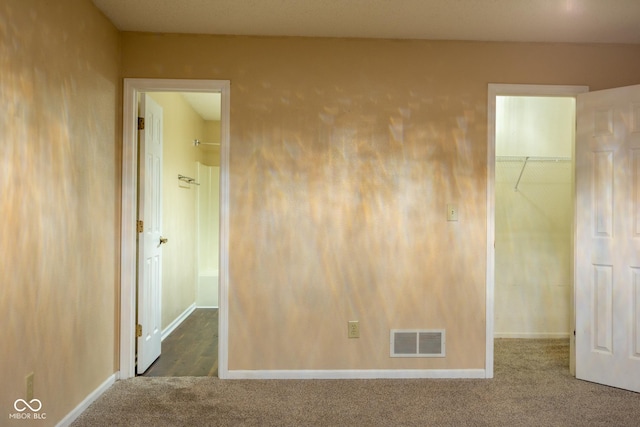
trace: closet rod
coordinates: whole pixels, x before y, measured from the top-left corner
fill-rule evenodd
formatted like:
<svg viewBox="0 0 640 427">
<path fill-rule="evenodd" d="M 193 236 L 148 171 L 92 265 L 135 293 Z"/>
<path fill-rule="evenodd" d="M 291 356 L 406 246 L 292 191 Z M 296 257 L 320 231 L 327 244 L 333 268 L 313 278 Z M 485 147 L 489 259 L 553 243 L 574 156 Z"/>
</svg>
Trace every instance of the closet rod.
<svg viewBox="0 0 640 427">
<path fill-rule="evenodd" d="M 519 162 L 524 161 L 528 158 L 528 162 L 568 162 L 572 160 L 571 157 L 543 157 L 537 156 L 539 157 L 531 156 L 496 156 L 496 162 Z"/>
<path fill-rule="evenodd" d="M 529 161 L 538 161 L 545 162 L 543 161 L 556 162 L 560 162 L 560 161 L 564 162 L 571 161 L 571 158 L 565 157 L 537 157 L 525 156 L 523 162 L 522 167 L 518 178 L 516 183 L 514 187 L 514 191 L 518 191 L 519 184 L 523 175 L 525 169 Z M 496 156 L 496 160 L 501 161 L 515 161 L 520 160 L 520 158 L 508 157 L 501 157 Z"/>
</svg>

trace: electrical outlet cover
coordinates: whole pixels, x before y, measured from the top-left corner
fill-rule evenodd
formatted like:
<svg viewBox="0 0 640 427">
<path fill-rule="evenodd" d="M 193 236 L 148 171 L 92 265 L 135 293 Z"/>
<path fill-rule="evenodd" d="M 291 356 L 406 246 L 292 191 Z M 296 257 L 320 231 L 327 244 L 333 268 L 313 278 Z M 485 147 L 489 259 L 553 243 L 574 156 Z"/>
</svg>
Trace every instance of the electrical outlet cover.
<svg viewBox="0 0 640 427">
<path fill-rule="evenodd" d="M 348 338 L 359 338 L 360 334 L 359 331 L 359 322 L 357 321 L 349 321 L 348 324 Z"/>
<path fill-rule="evenodd" d="M 34 395 L 33 389 L 34 377 L 34 373 L 32 372 L 26 376 L 26 400 L 29 402 L 33 399 Z"/>
</svg>

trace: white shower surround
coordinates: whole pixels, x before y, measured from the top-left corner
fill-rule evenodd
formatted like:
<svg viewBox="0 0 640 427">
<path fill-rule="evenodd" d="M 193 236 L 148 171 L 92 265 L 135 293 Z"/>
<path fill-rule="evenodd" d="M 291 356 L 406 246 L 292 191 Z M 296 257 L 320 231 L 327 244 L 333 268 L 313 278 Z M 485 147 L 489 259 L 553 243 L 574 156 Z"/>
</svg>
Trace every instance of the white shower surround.
<svg viewBox="0 0 640 427">
<path fill-rule="evenodd" d="M 197 178 L 200 185 L 197 188 L 197 231 L 198 277 L 196 303 L 197 307 L 218 307 L 219 269 L 219 186 L 220 168 L 216 166 L 208 166 L 197 162 Z"/>
</svg>

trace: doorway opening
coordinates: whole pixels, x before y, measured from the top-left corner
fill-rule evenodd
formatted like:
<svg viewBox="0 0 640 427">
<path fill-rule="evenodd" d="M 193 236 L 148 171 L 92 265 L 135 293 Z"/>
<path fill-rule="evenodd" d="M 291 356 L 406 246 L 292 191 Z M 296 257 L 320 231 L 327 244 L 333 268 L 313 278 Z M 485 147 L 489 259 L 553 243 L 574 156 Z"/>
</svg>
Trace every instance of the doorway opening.
<svg viewBox="0 0 640 427">
<path fill-rule="evenodd" d="M 579 86 L 498 85 L 490 84 L 489 88 L 487 238 L 487 328 L 486 367 L 487 377 L 493 377 L 494 338 L 570 338 L 570 358 L 572 371 L 575 358 L 573 333 L 574 325 L 573 293 L 574 183 L 575 99 L 578 93 L 587 92 L 588 88 Z"/>
<path fill-rule="evenodd" d="M 159 319 L 162 343 L 151 357 L 152 365 L 141 364 L 139 345 L 146 346 L 144 336 L 138 340 L 137 374 L 147 376 L 217 376 L 217 328 L 219 272 L 219 191 L 220 149 L 220 93 L 184 92 L 148 92 L 143 95 L 148 103 L 153 100 L 162 111 L 162 152 L 161 204 L 162 234 L 167 242 L 162 245 Z M 138 320 L 141 313 L 140 301 L 145 297 L 138 292 Z"/>
<path fill-rule="evenodd" d="M 205 165 L 218 162 L 219 201 L 218 218 L 208 218 L 209 232 L 219 231 L 219 253 L 215 255 L 217 262 L 207 262 L 207 277 L 214 273 L 216 265 L 219 284 L 217 291 L 213 292 L 205 286 L 198 298 L 199 283 L 194 284 L 194 302 L 185 310 L 169 307 L 163 321 L 167 335 L 198 305 L 205 307 L 218 306 L 218 342 L 217 369 L 219 378 L 225 378 L 227 371 L 227 347 L 228 231 L 229 176 L 228 172 L 229 144 L 229 109 L 230 82 L 218 80 L 184 80 L 124 79 L 123 120 L 122 221 L 120 347 L 120 379 L 129 378 L 135 376 L 136 350 L 136 316 L 137 312 L 136 285 L 137 268 L 136 263 L 136 227 L 138 180 L 138 149 L 137 136 L 138 96 L 143 93 L 162 93 L 168 97 L 180 96 L 186 100 L 190 94 L 205 93 L 219 97 L 219 118 L 217 127 L 218 141 L 198 136 L 185 140 L 173 141 L 179 145 L 184 144 L 185 150 L 193 150 L 186 158 L 198 157 L 197 165 L 193 165 L 196 177 L 170 169 L 165 171 L 166 181 L 174 182 L 176 191 L 182 196 L 191 191 L 189 197 L 195 197 L 199 187 L 195 184 L 200 177 L 199 173 L 202 165 L 202 178 L 205 179 Z M 192 211 L 193 238 L 198 234 L 195 215 L 197 204 Z M 207 183 L 210 190 L 217 183 L 212 181 L 213 171 L 208 171 Z M 190 255 L 197 257 L 196 242 Z M 219 219 L 219 229 L 210 223 Z M 178 175 L 193 179 L 192 181 L 181 179 Z M 217 210 L 209 206 L 208 213 Z M 216 153 L 205 154 L 204 149 Z M 212 256 L 202 258 L 210 261 Z M 180 226 L 179 221 L 173 227 Z"/>
<path fill-rule="evenodd" d="M 498 96 L 496 100 L 495 207 L 495 338 L 570 338 L 570 292 L 573 282 L 573 219 L 575 115 L 576 103 L 573 97 Z"/>
</svg>

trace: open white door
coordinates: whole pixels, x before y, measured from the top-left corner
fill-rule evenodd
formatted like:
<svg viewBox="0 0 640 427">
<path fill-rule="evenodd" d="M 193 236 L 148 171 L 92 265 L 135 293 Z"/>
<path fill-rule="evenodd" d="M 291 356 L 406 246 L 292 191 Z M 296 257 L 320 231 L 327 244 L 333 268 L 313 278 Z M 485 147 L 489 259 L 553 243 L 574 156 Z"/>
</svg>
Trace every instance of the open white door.
<svg viewBox="0 0 640 427">
<path fill-rule="evenodd" d="M 162 252 L 161 245 L 167 241 L 161 237 L 162 223 L 162 108 L 144 93 L 140 100 L 140 117 L 144 117 L 144 125 L 140 133 L 138 209 L 138 218 L 142 223 L 138 230 L 138 309 L 137 367 L 136 372 L 141 375 L 161 354 L 161 294 Z"/>
<path fill-rule="evenodd" d="M 640 85 L 578 95 L 577 115 L 576 166 L 576 249 L 575 255 L 576 305 L 576 378 L 634 391 L 640 393 Z"/>
</svg>

